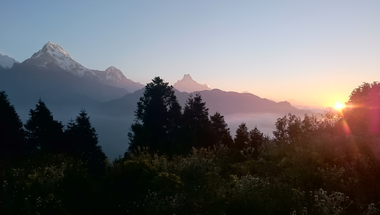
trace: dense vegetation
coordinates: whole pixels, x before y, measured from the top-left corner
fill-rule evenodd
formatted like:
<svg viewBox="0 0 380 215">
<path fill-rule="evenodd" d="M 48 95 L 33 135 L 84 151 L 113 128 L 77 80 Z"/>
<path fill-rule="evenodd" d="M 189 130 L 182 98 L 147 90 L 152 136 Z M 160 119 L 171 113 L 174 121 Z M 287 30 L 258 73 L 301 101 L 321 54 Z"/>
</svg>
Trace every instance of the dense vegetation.
<svg viewBox="0 0 380 215">
<path fill-rule="evenodd" d="M 209 116 L 208 110 L 199 93 L 190 97 L 182 110 L 171 87 L 158 77 L 146 86 L 144 95 L 137 104 L 136 119 L 129 134 L 130 146 L 124 157 L 109 162 L 98 145 L 96 132 L 92 126 L 86 112 L 82 110 L 76 119 L 65 126 L 55 120 L 45 104 L 40 99 L 35 109 L 30 111 L 30 119 L 23 125 L 4 92 L 0 92 L 0 214 L 367 214 L 379 214 L 380 200 L 380 121 L 380 85 L 376 82 L 371 84 L 365 83 L 353 91 L 345 109 L 337 114 L 330 112 L 321 117 L 309 116 L 300 117 L 289 114 L 277 120 L 273 138 L 263 135 L 258 128 L 249 129 L 243 122 L 236 131 L 233 139 L 223 116 L 218 113 Z"/>
</svg>

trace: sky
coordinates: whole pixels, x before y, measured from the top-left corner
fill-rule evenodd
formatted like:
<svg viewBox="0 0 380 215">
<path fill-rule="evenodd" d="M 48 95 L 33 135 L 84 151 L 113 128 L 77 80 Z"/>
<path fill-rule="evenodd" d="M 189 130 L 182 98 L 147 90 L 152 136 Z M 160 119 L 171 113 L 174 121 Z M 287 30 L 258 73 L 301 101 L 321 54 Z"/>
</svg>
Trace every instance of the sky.
<svg viewBox="0 0 380 215">
<path fill-rule="evenodd" d="M 268 0 L 264 1 L 246 0 L 222 1 L 195 0 L 189 1 L 133 1 L 88 1 L 0 0 L 0 52 L 22 62 L 39 50 L 49 41 L 59 44 L 74 59 L 86 67 L 92 69 L 104 70 L 110 66 L 114 66 L 121 70 L 127 78 L 145 84 L 151 81 L 155 76 L 159 76 L 172 85 L 186 74 L 190 74 L 197 82 L 227 91 L 247 92 L 276 101 L 293 100 L 311 106 L 333 106 L 336 101 L 346 102 L 353 89 L 365 82 L 379 81 L 380 69 L 380 1 L 335 0 L 299 1 Z"/>
</svg>

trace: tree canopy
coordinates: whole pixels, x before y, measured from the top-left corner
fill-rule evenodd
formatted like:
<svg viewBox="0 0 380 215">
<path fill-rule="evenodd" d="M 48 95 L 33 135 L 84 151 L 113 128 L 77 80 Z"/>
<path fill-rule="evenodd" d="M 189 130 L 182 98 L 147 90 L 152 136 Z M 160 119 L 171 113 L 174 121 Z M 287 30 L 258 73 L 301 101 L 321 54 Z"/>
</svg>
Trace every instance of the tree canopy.
<svg viewBox="0 0 380 215">
<path fill-rule="evenodd" d="M 343 112 L 344 118 L 347 122 L 349 126 L 351 131 L 355 134 L 364 133 L 372 133 L 380 135 L 380 83 L 376 82 L 371 83 L 364 83 L 358 87 L 353 90 L 349 97 L 349 100 L 346 104 L 347 108 Z"/>
<path fill-rule="evenodd" d="M 92 126 L 90 122 L 90 118 L 87 113 L 83 108 L 75 120 L 69 123 L 65 132 L 68 148 L 68 154 L 79 158 L 87 163 L 90 173 L 96 176 L 99 176 L 103 174 L 105 170 L 105 161 L 106 157 L 101 148 L 98 144 L 98 137 L 95 130 Z"/>
<path fill-rule="evenodd" d="M 43 151 L 50 152 L 60 152 L 64 151 L 63 134 L 63 127 L 62 123 L 54 119 L 51 112 L 46 106 L 44 102 L 40 99 L 37 104 L 34 110 L 32 108 L 29 113 L 29 118 L 25 124 L 25 128 L 27 132 L 28 140 L 28 147 L 33 151 L 39 149 Z"/>
<path fill-rule="evenodd" d="M 215 144 L 215 138 L 212 125 L 209 119 L 208 108 L 206 107 L 206 103 L 202 101 L 201 95 L 197 93 L 194 97 L 191 93 L 185 105 L 183 116 L 183 123 L 184 139 L 190 147 L 206 147 L 211 146 Z"/>
<path fill-rule="evenodd" d="M 131 126 L 131 132 L 128 134 L 130 142 L 129 149 L 131 151 L 136 150 L 138 146 L 143 147 L 148 147 L 154 151 L 164 151 L 169 153 L 176 150 L 179 138 L 178 137 L 181 121 L 181 108 L 174 93 L 174 88 L 165 82 L 159 77 L 155 77 L 152 82 L 147 84 L 143 95 L 137 104 L 137 109 L 135 112 L 135 122 Z"/>
<path fill-rule="evenodd" d="M 214 115 L 210 116 L 210 118 L 211 124 L 215 133 L 215 140 L 216 144 L 222 144 L 231 147 L 233 143 L 233 140 L 230 133 L 230 130 L 227 124 L 224 119 L 224 115 L 223 117 L 220 113 L 216 112 Z"/>
</svg>

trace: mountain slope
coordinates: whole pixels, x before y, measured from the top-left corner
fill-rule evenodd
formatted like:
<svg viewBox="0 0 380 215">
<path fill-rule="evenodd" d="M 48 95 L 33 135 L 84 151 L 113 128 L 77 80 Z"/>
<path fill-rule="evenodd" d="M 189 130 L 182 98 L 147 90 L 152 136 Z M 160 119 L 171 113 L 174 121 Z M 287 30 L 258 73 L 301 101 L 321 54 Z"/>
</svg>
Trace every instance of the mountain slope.
<svg viewBox="0 0 380 215">
<path fill-rule="evenodd" d="M 191 93 L 191 92 L 207 90 L 211 90 L 211 88 L 209 88 L 205 83 L 204 85 L 200 84 L 192 79 L 192 78 L 189 74 L 185 74 L 183 78 L 182 79 L 177 81 L 173 86 L 176 89 L 182 92 L 186 92 Z"/>
<path fill-rule="evenodd" d="M 35 53 L 28 59 L 23 62 L 23 64 L 36 66 L 37 67 L 51 69 L 55 69 L 58 67 L 63 70 L 77 77 L 83 78 L 88 81 L 93 81 L 125 89 L 129 91 L 129 92 L 133 92 L 144 87 L 142 84 L 138 83 L 126 78 L 122 72 L 114 67 L 109 67 L 106 71 L 102 71 L 89 69 L 85 67 L 73 59 L 62 47 L 57 44 L 49 42 L 44 45 L 42 49 Z"/>
<path fill-rule="evenodd" d="M 202 97 L 202 100 L 205 102 L 210 114 L 217 112 L 221 113 L 222 115 L 239 114 L 268 113 L 288 114 L 286 113 L 302 114 L 306 112 L 304 110 L 300 110 L 294 107 L 288 102 L 276 102 L 263 98 L 261 98 L 253 94 L 247 93 L 228 92 L 217 89 L 209 90 L 199 91 Z M 120 98 L 104 103 L 102 110 L 103 114 L 106 114 L 110 116 L 133 115 L 140 97 L 143 97 L 144 88 L 131 94 L 128 94 Z M 190 94 L 186 92 L 181 92 L 176 89 L 175 95 L 183 108 Z"/>
<path fill-rule="evenodd" d="M 16 60 L 6 55 L 4 55 L 0 54 L 0 68 L 2 67 L 4 69 L 10 69 L 15 63 L 19 63 Z"/>
</svg>

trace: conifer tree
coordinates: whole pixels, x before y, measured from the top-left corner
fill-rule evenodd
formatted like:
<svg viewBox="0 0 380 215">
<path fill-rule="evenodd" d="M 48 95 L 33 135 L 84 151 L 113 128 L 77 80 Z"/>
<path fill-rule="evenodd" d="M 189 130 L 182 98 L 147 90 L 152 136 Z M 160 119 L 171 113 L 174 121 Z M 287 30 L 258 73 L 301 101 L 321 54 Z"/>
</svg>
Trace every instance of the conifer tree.
<svg viewBox="0 0 380 215">
<path fill-rule="evenodd" d="M 263 133 L 255 126 L 255 128 L 249 131 L 249 143 L 248 145 L 253 148 L 254 148 L 254 155 L 256 158 L 259 154 L 259 149 L 263 142 L 264 142 L 265 138 Z"/>
<path fill-rule="evenodd" d="M 230 129 L 229 129 L 227 124 L 224 119 L 224 115 L 223 117 L 220 113 L 216 112 L 214 115 L 210 116 L 210 120 L 215 134 L 216 142 L 218 144 L 222 144 L 232 147 L 233 141 L 233 140 L 230 134 Z"/>
<path fill-rule="evenodd" d="M 23 129 L 23 125 L 18 115 L 15 110 L 14 106 L 9 103 L 6 93 L 2 90 L 0 93 L 0 160 L 4 158 L 7 159 L 12 158 L 23 155 L 25 152 L 25 132 Z"/>
<path fill-rule="evenodd" d="M 90 122 L 90 118 L 85 110 L 81 110 L 79 114 L 74 121 L 70 121 L 65 132 L 67 144 L 69 145 L 68 154 L 81 159 L 87 163 L 89 170 L 94 176 L 99 177 L 105 172 L 105 161 L 106 157 L 101 148 L 98 144 L 98 137 L 95 128 L 93 128 Z"/>
<path fill-rule="evenodd" d="M 37 104 L 34 110 L 31 109 L 29 115 L 29 119 L 25 125 L 25 129 L 27 130 L 28 144 L 28 148 L 31 152 L 39 149 L 44 152 L 61 152 L 65 151 L 65 145 L 63 141 L 63 126 L 61 122 L 59 122 L 53 118 L 52 114 L 43 101 L 40 99 Z"/>
<path fill-rule="evenodd" d="M 172 154 L 179 150 L 181 147 L 178 135 L 181 127 L 181 108 L 174 93 L 173 87 L 166 83 L 159 77 L 155 77 L 152 81 L 146 85 L 143 97 L 141 97 L 137 105 L 137 109 L 135 113 L 136 118 L 135 123 L 131 125 L 131 131 L 128 135 L 130 142 L 129 149 L 130 153 L 137 149 L 137 147 L 149 147 L 151 151 L 158 151 L 161 153 Z"/>
<path fill-rule="evenodd" d="M 206 147 L 214 145 L 216 143 L 214 133 L 211 122 L 209 119 L 208 109 L 205 102 L 203 102 L 200 94 L 197 94 L 193 97 L 191 93 L 185 105 L 183 116 L 184 140 L 189 148 L 194 147 Z"/>
<path fill-rule="evenodd" d="M 249 143 L 250 139 L 249 138 L 249 133 L 248 129 L 246 125 L 246 123 L 241 123 L 238 128 L 237 127 L 236 134 L 234 140 L 234 148 L 241 150 L 246 147 Z"/>
</svg>

